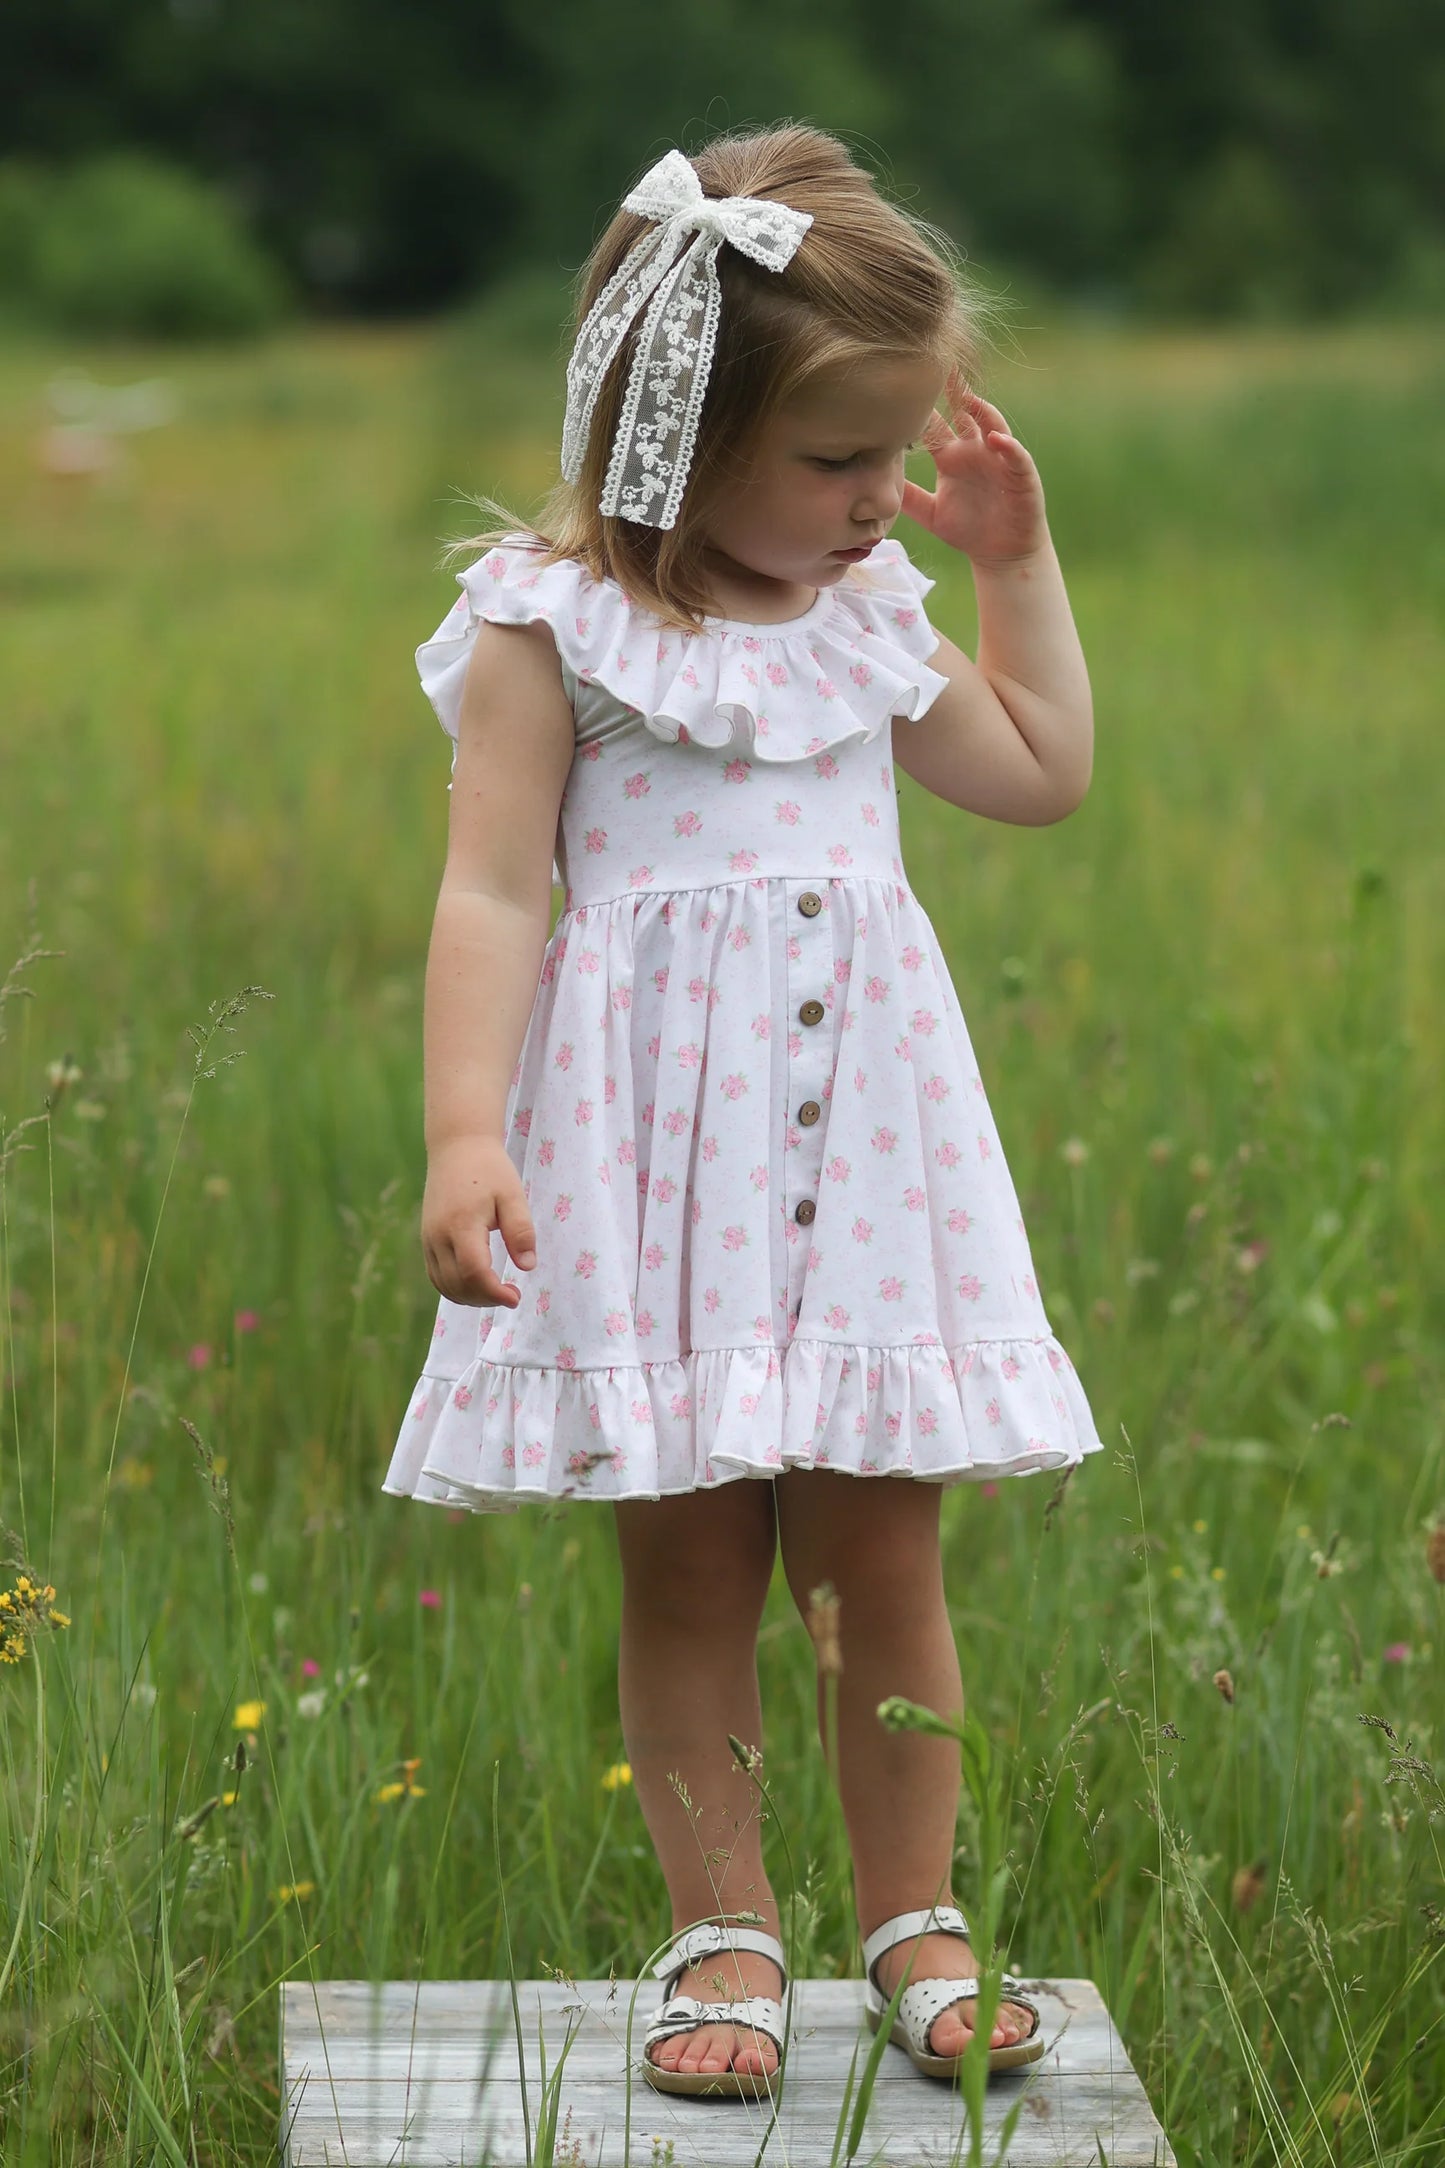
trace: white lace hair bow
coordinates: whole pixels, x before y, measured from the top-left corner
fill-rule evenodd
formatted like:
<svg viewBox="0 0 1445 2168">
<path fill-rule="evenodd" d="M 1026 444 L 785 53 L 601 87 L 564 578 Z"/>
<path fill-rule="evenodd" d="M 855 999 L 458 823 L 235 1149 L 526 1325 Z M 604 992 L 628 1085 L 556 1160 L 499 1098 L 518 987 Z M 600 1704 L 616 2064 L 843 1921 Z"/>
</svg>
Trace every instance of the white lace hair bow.
<svg viewBox="0 0 1445 2168">
<path fill-rule="evenodd" d="M 714 351 L 722 297 L 715 261 L 724 240 L 772 271 L 786 267 L 814 217 L 768 199 L 743 196 L 707 199 L 691 161 L 675 148 L 666 153 L 623 200 L 622 207 L 661 222 L 658 230 L 644 235 L 600 294 L 579 332 L 567 371 L 568 394 L 561 453 L 562 475 L 575 482 L 580 475 L 593 409 L 607 370 L 621 348 L 638 309 L 652 297 L 639 337 L 598 508 L 603 514 L 665 529 L 674 526 L 689 473 Z M 648 417 L 638 419 L 645 398 Z"/>
</svg>

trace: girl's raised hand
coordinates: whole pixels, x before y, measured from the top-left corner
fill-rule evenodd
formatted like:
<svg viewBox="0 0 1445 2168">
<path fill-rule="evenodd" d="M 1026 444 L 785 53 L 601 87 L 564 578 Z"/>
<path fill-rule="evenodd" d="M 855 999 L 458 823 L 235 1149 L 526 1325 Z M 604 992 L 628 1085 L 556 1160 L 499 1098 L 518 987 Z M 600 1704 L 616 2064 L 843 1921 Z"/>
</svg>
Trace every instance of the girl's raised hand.
<svg viewBox="0 0 1445 2168">
<path fill-rule="evenodd" d="M 1034 554 L 1049 540 L 1042 485 L 1030 453 L 1012 435 L 1001 412 L 971 390 L 956 367 L 949 372 L 945 391 L 952 418 L 951 423 L 935 408 L 921 439 L 937 467 L 936 487 L 931 493 L 905 478 L 902 512 L 981 566 L 1004 566 Z"/>
</svg>

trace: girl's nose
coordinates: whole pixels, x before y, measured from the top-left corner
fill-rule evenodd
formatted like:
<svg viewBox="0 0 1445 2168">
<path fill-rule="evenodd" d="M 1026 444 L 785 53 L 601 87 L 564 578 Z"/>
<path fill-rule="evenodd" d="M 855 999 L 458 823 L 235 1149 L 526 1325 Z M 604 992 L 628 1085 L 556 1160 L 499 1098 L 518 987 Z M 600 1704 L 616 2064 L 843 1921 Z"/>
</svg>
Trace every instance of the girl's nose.
<svg viewBox="0 0 1445 2168">
<path fill-rule="evenodd" d="M 889 523 L 899 515 L 903 500 L 903 475 L 901 470 L 880 481 L 854 506 L 853 518 L 859 526 L 875 523 Z"/>
</svg>

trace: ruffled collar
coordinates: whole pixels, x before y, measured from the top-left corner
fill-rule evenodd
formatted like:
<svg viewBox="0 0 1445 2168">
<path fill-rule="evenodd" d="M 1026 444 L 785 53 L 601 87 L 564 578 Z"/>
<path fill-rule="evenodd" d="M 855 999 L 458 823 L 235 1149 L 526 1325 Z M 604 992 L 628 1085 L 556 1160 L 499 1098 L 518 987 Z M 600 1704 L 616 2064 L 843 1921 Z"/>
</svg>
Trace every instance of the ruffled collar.
<svg viewBox="0 0 1445 2168">
<path fill-rule="evenodd" d="M 535 545 L 516 535 L 459 575 L 472 634 L 479 618 L 518 624 L 544 618 L 552 629 L 561 660 L 580 686 L 598 686 L 637 714 L 660 740 L 718 747 L 742 740 L 757 759 L 776 762 L 811 756 L 848 738 L 874 739 L 893 715 L 917 720 L 950 681 L 924 660 L 939 644 L 922 604 L 935 581 L 915 568 L 899 540 L 889 536 L 799 617 L 770 625 L 710 617 L 701 631 L 670 627 L 610 578 L 597 579 L 575 559 L 539 565 Z M 424 685 L 432 642 L 418 651 Z"/>
</svg>

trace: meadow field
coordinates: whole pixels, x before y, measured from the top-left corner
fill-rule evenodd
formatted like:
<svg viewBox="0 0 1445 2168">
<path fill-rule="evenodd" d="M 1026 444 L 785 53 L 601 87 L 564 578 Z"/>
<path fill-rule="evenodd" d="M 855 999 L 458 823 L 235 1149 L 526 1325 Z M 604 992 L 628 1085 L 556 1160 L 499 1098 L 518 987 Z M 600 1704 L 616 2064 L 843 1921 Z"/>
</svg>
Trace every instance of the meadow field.
<svg viewBox="0 0 1445 2168">
<path fill-rule="evenodd" d="M 500 1976 L 518 1976 L 632 1977 L 671 1924 L 617 1728 L 613 1521 L 600 1506 L 477 1519 L 381 1494 L 436 1302 L 421 1256 L 423 968 L 447 826 L 448 743 L 417 686 L 412 655 L 455 597 L 440 543 L 477 525 L 461 493 L 492 490 L 528 512 L 555 477 L 563 360 L 508 340 L 494 310 L 435 327 L 313 328 L 243 351 L 6 346 L 0 357 L 0 1532 L 13 1661 L 0 1663 L 0 2163 L 266 2162 L 276 2143 L 280 1980 Z M 986 823 L 899 781 L 908 874 L 946 949 L 1018 1190 L 1051 1323 L 1073 1356 L 1108 1450 L 1077 1473 L 945 1495 L 946 1573 L 969 1702 L 1004 1769 L 1009 1964 L 1097 1981 L 1184 2168 L 1433 2163 L 1445 2159 L 1445 1271 L 1445 1015 L 1445 328 L 1168 333 L 1046 322 L 1020 326 L 982 383 L 1037 459 L 1095 690 L 1095 780 L 1076 815 L 1043 830 Z M 764 1839 L 799 1977 L 861 1974 L 842 1825 L 816 1726 L 813 1644 L 777 1574 L 758 1650 L 773 1814 Z M 180 405 L 108 478 L 56 473 L 42 455 L 45 384 L 76 363 L 111 384 L 168 374 Z M 972 650 L 977 628 L 968 566 L 903 521 L 938 627 Z M 979 1812 L 964 1793 L 955 1896 L 978 1899 Z"/>
</svg>

